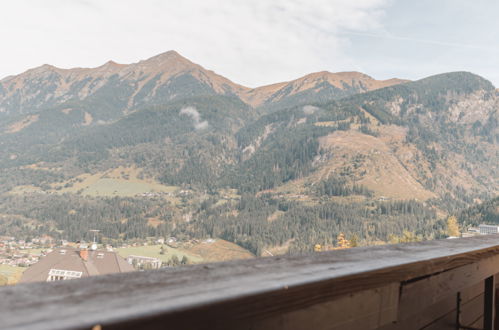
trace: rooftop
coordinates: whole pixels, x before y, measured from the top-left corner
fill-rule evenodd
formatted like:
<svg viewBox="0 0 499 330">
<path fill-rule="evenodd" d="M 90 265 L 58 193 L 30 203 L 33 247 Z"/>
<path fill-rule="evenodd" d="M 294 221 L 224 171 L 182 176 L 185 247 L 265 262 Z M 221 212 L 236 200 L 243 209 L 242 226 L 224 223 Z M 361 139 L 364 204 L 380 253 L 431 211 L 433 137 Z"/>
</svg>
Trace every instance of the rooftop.
<svg viewBox="0 0 499 330">
<path fill-rule="evenodd" d="M 50 271 L 54 269 L 59 270 L 74 271 L 82 273 L 81 277 L 86 277 L 90 276 L 133 271 L 133 267 L 130 265 L 121 257 L 117 253 L 103 250 L 82 250 L 69 247 L 55 249 L 46 256 L 41 258 L 39 262 L 28 268 L 23 274 L 19 283 L 47 281 Z"/>
</svg>

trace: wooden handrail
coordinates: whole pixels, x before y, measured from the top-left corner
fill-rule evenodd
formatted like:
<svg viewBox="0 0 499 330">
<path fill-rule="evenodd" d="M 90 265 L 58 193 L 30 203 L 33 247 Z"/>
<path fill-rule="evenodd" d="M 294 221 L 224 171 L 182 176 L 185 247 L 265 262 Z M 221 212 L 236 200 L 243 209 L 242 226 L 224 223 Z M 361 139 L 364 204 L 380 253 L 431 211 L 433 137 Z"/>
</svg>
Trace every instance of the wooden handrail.
<svg viewBox="0 0 499 330">
<path fill-rule="evenodd" d="M 454 330 L 457 318 L 463 327 L 483 328 L 484 310 L 493 310 L 483 302 L 495 305 L 494 297 L 486 292 L 484 283 L 499 272 L 499 235 L 360 248 L 318 253 L 295 257 L 275 257 L 191 266 L 173 269 L 117 274 L 61 282 L 24 284 L 0 288 L 0 329 L 92 329 L 95 325 L 106 329 L 351 329 L 419 329 L 425 327 L 439 329 L 445 324 Z M 487 318 L 494 322 L 494 315 L 486 314 Z"/>
</svg>

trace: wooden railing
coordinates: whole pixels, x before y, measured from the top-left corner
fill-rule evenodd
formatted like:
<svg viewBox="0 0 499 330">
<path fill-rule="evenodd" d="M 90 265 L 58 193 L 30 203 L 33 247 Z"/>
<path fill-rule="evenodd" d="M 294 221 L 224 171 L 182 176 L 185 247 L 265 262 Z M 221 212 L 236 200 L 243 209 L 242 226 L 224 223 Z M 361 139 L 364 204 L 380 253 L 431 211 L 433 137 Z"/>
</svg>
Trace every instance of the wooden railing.
<svg viewBox="0 0 499 330">
<path fill-rule="evenodd" d="M 297 257 L 277 257 L 184 267 L 173 270 L 164 270 L 119 274 L 68 281 L 19 285 L 0 288 L 0 328 L 11 329 L 261 329 L 488 329 L 494 329 L 496 283 L 493 278 L 499 271 L 499 235 L 362 248 L 319 253 Z"/>
</svg>

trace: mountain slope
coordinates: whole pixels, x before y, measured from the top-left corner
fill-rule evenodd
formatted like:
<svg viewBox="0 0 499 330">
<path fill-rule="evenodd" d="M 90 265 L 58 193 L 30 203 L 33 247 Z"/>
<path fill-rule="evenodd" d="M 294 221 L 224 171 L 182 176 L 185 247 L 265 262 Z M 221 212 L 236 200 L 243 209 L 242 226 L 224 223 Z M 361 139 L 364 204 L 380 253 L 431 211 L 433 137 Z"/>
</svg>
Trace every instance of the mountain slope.
<svg viewBox="0 0 499 330">
<path fill-rule="evenodd" d="M 391 79 L 382 81 L 376 80 L 364 74 L 357 72 L 345 72 L 333 73 L 325 71 L 310 74 L 292 81 L 269 85 L 260 87 L 247 91 L 239 97 L 254 107 L 269 107 L 276 108 L 278 104 L 280 107 L 291 106 L 298 102 L 302 103 L 306 103 L 326 101 L 333 99 L 337 99 L 354 94 L 365 92 L 389 86 L 407 82 L 406 80 L 396 79 Z"/>
<path fill-rule="evenodd" d="M 464 225 L 472 225 L 476 226 L 483 223 L 488 224 L 499 224 L 499 196 L 493 199 L 479 204 L 469 208 L 461 212 L 458 217 L 460 222 Z"/>
<path fill-rule="evenodd" d="M 123 112 L 147 104 L 159 104 L 187 97 L 211 95 L 237 95 L 248 89 L 241 86 L 198 65 L 191 62 L 174 51 L 170 51 L 140 62 L 128 65 L 118 64 L 111 61 L 97 68 L 62 69 L 47 65 L 32 69 L 22 74 L 6 78 L 0 81 L 0 114 L 4 115 L 13 114 L 31 114 L 47 108 L 70 102 L 68 107 L 81 101 L 90 102 L 98 106 L 108 98 L 114 99 L 111 104 L 115 111 Z"/>
<path fill-rule="evenodd" d="M 88 161 L 97 164 L 114 157 L 118 149 L 129 148 L 128 152 L 140 145 L 151 143 L 159 150 L 168 150 L 174 161 L 159 163 L 150 159 L 145 163 L 158 164 L 149 167 L 149 172 L 166 183 L 177 184 L 179 172 L 184 179 L 188 173 L 202 173 L 214 185 L 227 184 L 232 187 L 253 192 L 272 188 L 310 174 L 308 182 L 321 181 L 334 172 L 346 172 L 350 179 L 377 191 L 381 196 L 425 199 L 439 196 L 453 199 L 472 198 L 459 192 L 468 190 L 470 197 L 496 193 L 498 181 L 497 152 L 499 100 L 492 85 L 480 77 L 466 73 L 453 73 L 431 77 L 415 82 L 384 88 L 350 97 L 340 101 L 288 108 L 261 116 L 251 112 L 236 96 L 217 96 L 185 98 L 154 109 L 143 108 L 110 122 L 94 126 L 80 126 L 81 133 L 75 130 L 70 118 L 85 120 L 85 115 L 76 111 L 57 115 L 57 126 L 50 125 L 55 122 L 54 109 L 43 110 L 18 126 L 22 127 L 17 131 L 12 123 L 8 125 L 0 144 L 5 146 L 0 154 L 4 167 L 34 164 L 38 162 L 71 161 L 74 166 L 87 170 Z M 197 123 L 191 124 L 193 117 L 182 115 L 183 107 L 197 106 Z M 360 158 L 355 171 L 348 170 L 348 164 Z M 195 126 L 205 121 L 207 129 L 198 131 Z M 187 154 L 181 149 L 193 148 L 198 151 Z M 406 191 L 390 190 L 389 186 L 400 187 Z M 218 162 L 211 162 L 217 155 L 224 155 Z M 335 154 L 343 154 L 340 163 Z M 201 171 L 202 163 L 210 165 Z M 241 185 L 247 179 L 250 186 Z M 386 154 L 376 159 L 375 154 Z M 201 183 L 189 179 L 192 184 Z"/>
<path fill-rule="evenodd" d="M 405 199 L 434 200 L 442 207 L 449 210 L 468 205 L 475 197 L 484 198 L 496 195 L 499 189 L 499 124 L 499 99 L 492 85 L 482 78 L 472 74 L 459 72 L 431 77 L 423 80 L 360 94 L 335 102 L 295 108 L 263 116 L 253 124 L 238 132 L 242 150 L 257 157 L 261 148 L 263 155 L 276 154 L 290 146 L 276 148 L 271 152 L 264 149 L 285 135 L 299 136 L 298 131 L 308 126 L 309 138 L 317 134 L 318 142 L 303 169 L 309 168 L 306 173 L 291 177 L 290 184 L 280 188 L 275 184 L 261 186 L 257 189 L 277 189 L 276 192 L 290 191 L 290 195 L 309 195 L 311 190 L 307 186 L 314 185 L 332 176 L 342 176 L 351 184 L 361 184 L 376 192 L 379 197 L 394 199 Z M 260 168 L 256 173 L 276 173 L 274 159 L 266 169 L 260 167 L 266 162 L 258 161 Z M 303 141 L 296 146 L 305 146 Z"/>
<path fill-rule="evenodd" d="M 334 73 L 320 72 L 308 75 L 293 81 L 252 89 L 236 84 L 225 78 L 190 61 L 173 50 L 139 62 L 127 65 L 110 61 L 97 68 L 85 68 L 63 69 L 48 65 L 43 65 L 16 76 L 11 76 L 0 80 L 0 118 L 10 115 L 25 115 L 34 114 L 44 109 L 65 105 L 66 112 L 82 106 L 81 101 L 99 108 L 105 107 L 107 111 L 101 111 L 100 116 L 114 118 L 123 113 L 145 105 L 160 104 L 185 98 L 213 95 L 237 96 L 252 107 L 269 106 L 279 103 L 280 107 L 287 106 L 299 99 L 306 101 L 334 99 L 404 82 L 404 80 L 394 79 L 378 81 L 366 75 L 355 72 Z M 98 111 L 87 106 L 90 115 L 98 118 Z M 110 112 L 115 114 L 110 117 Z"/>
<path fill-rule="evenodd" d="M 148 60 L 127 66 L 110 63 L 98 72 L 93 69 L 64 70 L 44 68 L 45 75 L 32 71 L 33 78 L 10 77 L 1 82 L 13 86 L 3 90 L 4 111 L 0 118 L 0 215 L 0 232 L 30 235 L 42 232 L 59 237 L 76 237 L 89 229 L 100 229 L 109 238 L 120 240 L 162 235 L 190 238 L 219 237 L 239 244 L 260 255 L 264 249 L 299 251 L 310 250 L 316 243 L 333 245 L 339 232 L 355 236 L 364 244 L 390 241 L 411 231 L 414 239 L 442 237 L 443 215 L 471 206 L 475 201 L 493 198 L 499 191 L 499 97 L 493 86 L 483 78 L 466 72 L 447 73 L 412 82 L 390 81 L 380 82 L 359 73 L 332 74 L 325 72 L 309 75 L 297 80 L 251 90 L 233 83 L 170 52 Z M 140 194 L 128 193 L 133 186 L 140 187 Z"/>
</svg>

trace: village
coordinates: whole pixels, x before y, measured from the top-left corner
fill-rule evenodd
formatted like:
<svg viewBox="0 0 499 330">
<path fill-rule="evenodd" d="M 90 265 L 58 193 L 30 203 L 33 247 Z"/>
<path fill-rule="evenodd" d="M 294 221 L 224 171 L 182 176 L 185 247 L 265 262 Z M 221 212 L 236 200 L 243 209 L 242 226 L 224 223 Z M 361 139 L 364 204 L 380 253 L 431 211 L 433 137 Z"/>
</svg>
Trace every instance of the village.
<svg viewBox="0 0 499 330">
<path fill-rule="evenodd" d="M 7 236 L 0 236 L 0 275 L 5 277 L 3 284 L 15 284 L 19 278 L 18 275 L 28 268 L 38 263 L 41 259 L 45 257 L 55 250 L 65 251 L 65 249 L 82 249 L 92 248 L 93 244 L 89 244 L 85 242 L 69 242 L 65 240 L 56 240 L 49 236 L 36 237 L 29 241 L 21 240 L 16 240 L 15 237 Z M 172 256 L 171 261 L 165 261 L 159 258 L 141 255 L 128 254 L 124 256 L 127 263 L 131 265 L 135 270 L 156 269 L 167 267 L 172 267 L 188 263 L 189 259 L 185 255 L 181 258 Z M 161 246 L 158 253 L 165 255 L 166 248 L 161 245 L 167 243 L 171 249 L 179 246 L 175 238 L 169 238 L 167 239 L 158 239 L 153 242 L 136 242 L 132 244 L 124 244 L 118 248 L 131 251 L 140 247 L 148 247 L 152 243 L 153 248 L 157 244 Z M 111 245 L 99 246 L 95 245 L 94 249 L 104 250 L 112 253 L 115 249 Z M 0 279 L 0 285 L 2 285 L 1 277 Z"/>
<path fill-rule="evenodd" d="M 38 237 L 40 238 L 34 238 L 28 242 L 24 240 L 16 240 L 15 237 L 5 236 L 0 236 L 0 265 L 5 265 L 23 267 L 27 267 L 38 262 L 40 258 L 50 252 L 57 245 L 54 239 L 48 236 Z"/>
<path fill-rule="evenodd" d="M 99 244 L 95 242 L 58 240 L 46 235 L 39 237 L 34 237 L 28 241 L 9 236 L 0 236 L 0 285 L 12 285 L 21 282 L 28 269 L 39 267 L 46 263 L 42 272 L 48 274 L 59 270 L 61 264 L 67 263 L 68 265 L 64 271 L 76 271 L 85 274 L 88 268 L 88 276 L 125 271 L 139 271 L 175 267 L 190 264 L 253 257 L 249 252 L 229 242 L 210 238 L 200 240 L 196 239 L 180 240 L 175 237 L 161 238 L 152 238 L 120 244 L 116 247 L 109 244 Z M 79 266 L 75 266 L 67 260 L 75 255 L 84 262 Z M 122 266 L 113 268 L 104 263 Z M 49 260 L 53 260 L 54 267 L 48 265 Z M 47 280 L 51 277 L 47 275 L 43 280 Z M 99 264 L 103 270 L 99 271 Z M 54 255 L 59 255 L 55 260 Z M 60 265 L 55 268 L 55 263 Z"/>
</svg>

